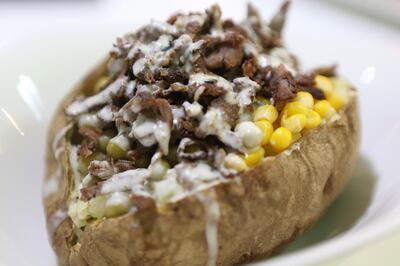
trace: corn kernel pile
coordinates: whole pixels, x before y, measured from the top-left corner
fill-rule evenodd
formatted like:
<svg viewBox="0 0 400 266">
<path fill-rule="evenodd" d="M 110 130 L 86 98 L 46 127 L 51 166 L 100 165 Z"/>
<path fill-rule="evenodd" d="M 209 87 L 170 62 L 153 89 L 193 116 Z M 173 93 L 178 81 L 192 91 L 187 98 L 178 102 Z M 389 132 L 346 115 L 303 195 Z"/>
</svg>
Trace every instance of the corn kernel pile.
<svg viewBox="0 0 400 266">
<path fill-rule="evenodd" d="M 260 162 L 265 156 L 274 155 L 283 151 L 299 139 L 304 131 L 318 127 L 320 124 L 329 121 L 344 105 L 347 99 L 347 94 L 348 86 L 343 90 L 344 81 L 336 78 L 331 78 L 320 75 L 316 75 L 315 80 L 316 87 L 324 92 L 326 100 L 317 100 L 308 92 L 303 91 L 297 92 L 296 96 L 291 102 L 287 103 L 280 113 L 270 102 L 269 100 L 259 96 L 256 99 L 259 104 L 253 112 L 253 122 L 242 122 L 236 127 L 236 131 L 239 132 L 248 151 L 244 155 L 234 154 L 229 154 L 225 160 L 225 166 L 238 171 L 242 171 Z M 255 130 L 254 124 L 260 130 Z"/>
</svg>

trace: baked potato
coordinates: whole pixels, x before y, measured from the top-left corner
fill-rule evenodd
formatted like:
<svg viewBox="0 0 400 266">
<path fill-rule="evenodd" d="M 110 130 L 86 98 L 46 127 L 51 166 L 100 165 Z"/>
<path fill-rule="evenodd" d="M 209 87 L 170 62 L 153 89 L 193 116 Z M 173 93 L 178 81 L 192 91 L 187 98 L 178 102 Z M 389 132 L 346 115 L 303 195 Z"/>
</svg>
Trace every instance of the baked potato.
<svg viewBox="0 0 400 266">
<path fill-rule="evenodd" d="M 281 32 L 289 2 L 285 3 L 269 23 L 263 22 L 254 7 L 249 6 L 248 17 L 241 25 L 222 18 L 219 6 L 213 6 L 204 13 L 175 14 L 166 22 L 155 22 L 117 40 L 109 55 L 73 88 L 57 110 L 49 129 L 46 163 L 47 171 L 44 183 L 44 202 L 49 238 L 61 265 L 231 265 L 245 262 L 261 256 L 274 255 L 315 223 L 342 190 L 352 172 L 356 160 L 359 141 L 359 120 L 357 110 L 357 92 L 342 78 L 337 76 L 333 67 L 301 73 L 297 59 L 282 45 Z"/>
</svg>

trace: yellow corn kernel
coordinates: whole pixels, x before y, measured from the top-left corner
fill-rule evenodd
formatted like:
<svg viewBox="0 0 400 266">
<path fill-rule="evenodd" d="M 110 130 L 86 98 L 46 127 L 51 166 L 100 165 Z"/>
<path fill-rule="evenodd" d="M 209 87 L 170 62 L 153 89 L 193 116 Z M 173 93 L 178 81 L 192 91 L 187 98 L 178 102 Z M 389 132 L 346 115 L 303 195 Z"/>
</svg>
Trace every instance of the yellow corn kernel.
<svg viewBox="0 0 400 266">
<path fill-rule="evenodd" d="M 308 129 L 314 128 L 320 125 L 321 121 L 321 118 L 319 114 L 313 110 L 309 110 L 308 114 L 307 115 L 307 119 L 306 123 L 305 128 Z"/>
<path fill-rule="evenodd" d="M 260 105 L 269 105 L 271 104 L 269 100 L 261 96 L 256 96 L 256 102 L 260 103 Z"/>
<path fill-rule="evenodd" d="M 335 92 L 337 94 L 341 97 L 345 105 L 348 102 L 350 95 L 349 96 L 351 89 L 351 85 L 346 79 L 337 77 L 335 78 L 331 78 L 332 81 L 334 86 Z"/>
<path fill-rule="evenodd" d="M 307 108 L 312 108 L 314 104 L 314 99 L 312 95 L 308 92 L 300 91 L 299 93 L 298 91 L 294 100 L 295 101 L 303 103 Z"/>
<path fill-rule="evenodd" d="M 314 105 L 314 109 L 321 117 L 322 118 L 328 119 L 336 112 L 335 110 L 327 100 L 321 100 Z"/>
<path fill-rule="evenodd" d="M 247 165 L 244 159 L 238 155 L 233 153 L 228 153 L 224 160 L 224 165 L 226 168 L 236 170 L 238 173 L 247 169 Z"/>
<path fill-rule="evenodd" d="M 330 95 L 327 99 L 331 105 L 331 106 L 337 110 L 338 110 L 343 107 L 344 103 L 344 101 L 342 97 L 338 94 L 334 92 L 330 94 Z"/>
<path fill-rule="evenodd" d="M 271 136 L 273 132 L 273 127 L 272 123 L 267 120 L 260 120 L 254 123 L 258 126 L 262 133 L 262 136 L 261 145 L 264 145 L 268 143 Z"/>
<path fill-rule="evenodd" d="M 309 109 L 304 103 L 300 102 L 291 102 L 287 104 L 286 104 L 283 111 L 286 112 L 287 116 L 291 116 L 297 114 L 302 114 L 306 115 Z"/>
<path fill-rule="evenodd" d="M 293 133 L 299 133 L 305 127 L 307 119 L 305 114 L 295 114 L 288 117 L 284 116 L 283 116 L 281 121 L 281 125 L 285 127 L 291 131 Z"/>
<path fill-rule="evenodd" d="M 271 123 L 275 122 L 278 117 L 278 112 L 274 106 L 272 105 L 263 105 L 256 109 L 256 110 L 254 113 L 254 121 L 263 120 L 267 120 L 271 122 Z"/>
<path fill-rule="evenodd" d="M 277 151 L 281 151 L 285 149 L 291 144 L 292 140 L 292 134 L 289 129 L 288 129 L 284 127 L 278 127 L 273 133 L 270 139 L 270 143 L 273 148 Z"/>
<path fill-rule="evenodd" d="M 314 79 L 315 84 L 317 88 L 321 89 L 324 93 L 326 97 L 330 97 L 329 96 L 332 92 L 334 87 L 333 84 L 332 80 L 327 77 L 320 75 L 316 75 Z"/>
<path fill-rule="evenodd" d="M 250 151 L 250 153 L 245 154 L 244 159 L 247 165 L 249 166 L 253 166 L 255 165 L 263 159 L 265 152 L 264 148 L 260 147 L 258 147 Z"/>
</svg>

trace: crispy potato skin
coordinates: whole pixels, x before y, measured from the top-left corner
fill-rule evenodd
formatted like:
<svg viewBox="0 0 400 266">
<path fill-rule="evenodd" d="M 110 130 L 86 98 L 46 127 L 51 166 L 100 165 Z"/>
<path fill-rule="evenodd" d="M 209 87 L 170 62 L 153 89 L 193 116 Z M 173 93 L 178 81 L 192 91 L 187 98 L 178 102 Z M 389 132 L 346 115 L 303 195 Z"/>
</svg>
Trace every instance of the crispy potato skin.
<svg viewBox="0 0 400 266">
<path fill-rule="evenodd" d="M 203 192 L 206 195 L 210 193 L 216 194 L 220 210 L 220 218 L 218 226 L 218 265 L 229 265 L 247 261 L 259 255 L 270 255 L 280 251 L 283 247 L 317 221 L 324 211 L 342 190 L 351 174 L 357 157 L 359 141 L 359 122 L 356 97 L 355 94 L 341 112 L 341 119 L 307 132 L 298 143 L 298 149 L 282 153 L 271 159 L 267 159 L 242 175 L 241 184 L 234 182 L 220 184 Z M 71 219 L 67 218 L 54 229 L 53 216 L 59 209 L 66 209 L 66 203 L 72 186 L 71 171 L 65 151 L 62 160 L 65 171 L 59 178 L 59 191 L 44 199 L 44 204 L 51 242 L 61 265 L 206 265 L 208 259 L 207 244 L 205 236 L 205 212 L 203 204 L 194 196 L 187 197 L 175 203 L 171 203 L 160 209 L 147 209 L 134 214 L 130 213 L 119 217 L 99 220 L 86 228 L 78 244 L 74 244 L 74 239 Z M 85 89 L 92 87 L 96 79 L 105 73 L 107 63 L 103 62 L 79 84 L 73 90 L 63 102 L 52 122 L 48 136 L 49 140 L 46 159 L 47 169 L 46 180 L 55 171 L 57 164 L 51 150 L 51 144 L 55 135 L 67 122 L 63 109 L 78 95 Z M 64 139 L 61 145 L 66 145 Z"/>
</svg>

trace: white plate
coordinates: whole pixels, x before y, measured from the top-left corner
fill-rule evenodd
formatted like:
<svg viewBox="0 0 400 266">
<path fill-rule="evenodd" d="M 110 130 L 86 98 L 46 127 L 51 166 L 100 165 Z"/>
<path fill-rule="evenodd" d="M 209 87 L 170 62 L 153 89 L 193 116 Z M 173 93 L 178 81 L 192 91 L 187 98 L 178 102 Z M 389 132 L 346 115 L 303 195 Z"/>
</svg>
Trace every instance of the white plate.
<svg viewBox="0 0 400 266">
<path fill-rule="evenodd" d="M 299 54 L 306 66 L 335 62 L 340 62 L 340 72 L 344 74 L 359 88 L 363 129 L 361 155 L 354 176 L 344 193 L 315 227 L 294 243 L 284 254 L 262 263 L 266 265 L 300 265 L 318 262 L 345 252 L 400 227 L 400 169 L 398 155 L 400 147 L 400 91 L 398 87 L 400 52 L 400 36 L 398 31 L 369 21 L 307 2 L 296 2 L 290 15 L 286 34 L 289 47 Z M 127 24 L 129 10 L 121 10 L 123 19 L 117 19 L 112 22 L 99 20 L 95 23 L 67 24 L 58 23 L 56 27 L 22 36 L 14 42 L 0 48 L 0 168 L 2 172 L 0 179 L 0 265 L 55 265 L 55 260 L 47 241 L 41 202 L 41 181 L 43 174 L 43 154 L 46 132 L 50 116 L 57 104 L 76 81 L 107 52 L 116 34 L 147 21 L 157 1 L 148 0 L 131 22 Z M 186 10 L 192 5 L 206 7 L 211 0 L 201 4 L 176 0 L 164 9 L 160 7 L 157 12 L 165 18 L 176 6 Z M 234 3 L 221 0 L 222 7 L 227 10 L 228 15 L 243 14 L 244 3 Z M 270 13 L 271 9 L 256 1 L 256 5 L 262 6 L 263 13 Z"/>
</svg>

